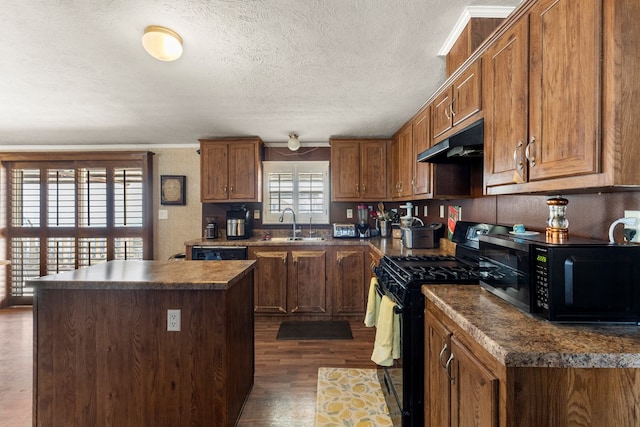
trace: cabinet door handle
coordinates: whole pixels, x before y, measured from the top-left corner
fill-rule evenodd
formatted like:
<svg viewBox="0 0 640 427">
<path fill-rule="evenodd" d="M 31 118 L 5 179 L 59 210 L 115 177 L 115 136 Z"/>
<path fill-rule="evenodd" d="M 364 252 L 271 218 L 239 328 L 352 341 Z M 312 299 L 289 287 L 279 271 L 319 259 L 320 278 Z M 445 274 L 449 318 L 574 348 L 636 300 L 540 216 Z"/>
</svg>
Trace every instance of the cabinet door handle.
<svg viewBox="0 0 640 427">
<path fill-rule="evenodd" d="M 444 109 L 444 113 L 447 119 L 447 121 L 449 121 L 451 120 L 451 116 L 449 115 L 450 107 L 450 103 L 448 107 Z"/>
<path fill-rule="evenodd" d="M 363 185 L 362 190 L 363 193 L 367 192 L 366 191 L 366 185 Z"/>
<path fill-rule="evenodd" d="M 455 379 L 451 374 L 451 364 L 454 358 L 454 357 L 453 353 L 451 353 L 446 363 L 445 369 L 447 377 L 449 378 L 451 384 L 453 384 L 455 383 Z"/>
<path fill-rule="evenodd" d="M 234 189 L 233 184 L 230 188 L 230 193 L 233 194 L 234 193 Z"/>
<path fill-rule="evenodd" d="M 524 145 L 522 141 L 518 141 L 518 143 L 516 149 L 514 150 L 513 157 L 517 169 L 522 170 L 524 169 L 524 163 L 521 159 L 521 158 L 518 154 L 519 151 L 523 146 Z"/>
<path fill-rule="evenodd" d="M 455 98 L 453 98 L 449 106 L 451 115 L 451 117 L 455 117 L 456 115 L 456 114 L 453 107 L 455 100 Z"/>
<path fill-rule="evenodd" d="M 439 357 L 438 359 L 441 366 L 446 369 L 445 363 L 447 363 L 442 360 L 442 358 L 448 348 L 447 343 L 444 343 L 444 344 L 439 355 Z"/>
<path fill-rule="evenodd" d="M 535 136 L 532 136 L 529 143 L 526 147 L 525 150 L 525 156 L 531 167 L 535 167 L 536 163 L 535 152 L 535 146 L 536 140 Z M 533 150 L 532 152 L 532 148 L 533 146 Z M 534 154 L 531 153 L 533 152 Z"/>
<path fill-rule="evenodd" d="M 227 194 L 228 188 L 226 184 L 223 188 L 223 192 L 226 194 Z"/>
<path fill-rule="evenodd" d="M 359 184 L 356 184 L 355 190 L 356 188 L 356 193 L 360 194 L 359 193 Z"/>
</svg>

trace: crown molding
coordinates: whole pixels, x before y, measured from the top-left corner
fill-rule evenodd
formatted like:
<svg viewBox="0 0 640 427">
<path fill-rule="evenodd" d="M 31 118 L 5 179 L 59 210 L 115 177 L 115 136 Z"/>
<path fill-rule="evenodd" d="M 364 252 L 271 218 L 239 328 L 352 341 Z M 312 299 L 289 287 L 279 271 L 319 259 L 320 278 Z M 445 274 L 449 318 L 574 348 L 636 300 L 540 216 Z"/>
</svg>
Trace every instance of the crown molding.
<svg viewBox="0 0 640 427">
<path fill-rule="evenodd" d="M 473 18 L 506 18 L 516 7 L 500 6 L 467 6 L 460 17 L 438 53 L 438 56 L 446 56 L 472 17 Z"/>
</svg>

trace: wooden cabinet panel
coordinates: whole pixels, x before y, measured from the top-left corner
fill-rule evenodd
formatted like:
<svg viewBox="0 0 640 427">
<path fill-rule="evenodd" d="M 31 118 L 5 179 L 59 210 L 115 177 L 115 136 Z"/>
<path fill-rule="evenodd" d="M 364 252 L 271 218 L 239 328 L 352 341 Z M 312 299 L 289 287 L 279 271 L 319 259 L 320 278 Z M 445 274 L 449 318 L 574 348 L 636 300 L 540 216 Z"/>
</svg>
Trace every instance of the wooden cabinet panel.
<svg viewBox="0 0 640 427">
<path fill-rule="evenodd" d="M 433 312 L 427 311 L 425 323 L 425 424 L 429 427 L 464 427 L 468 426 L 497 427 L 499 418 L 499 379 L 457 339 L 455 334 L 434 316 Z"/>
<path fill-rule="evenodd" d="M 602 95 L 608 89 L 614 94 L 614 87 L 603 87 L 602 61 L 604 37 L 613 37 L 603 31 L 603 3 L 597 0 L 587 0 L 578 4 L 569 0 L 540 0 L 532 3 L 530 10 L 513 23 L 488 49 L 483 59 L 483 67 L 485 111 L 485 194 L 535 191 L 553 191 L 605 184 L 614 185 L 617 179 L 611 174 L 607 177 L 598 174 L 604 172 L 602 160 L 607 154 L 602 148 L 603 132 L 609 132 L 602 124 Z"/>
<path fill-rule="evenodd" d="M 432 184 L 431 180 L 432 166 L 430 163 L 417 163 L 417 155 L 431 147 L 431 109 L 427 105 L 415 118 L 413 122 L 413 149 L 412 164 L 414 169 L 413 188 L 413 195 L 422 196 L 429 196 L 432 192 Z"/>
<path fill-rule="evenodd" d="M 377 200 L 384 199 L 388 196 L 387 187 L 387 142 L 373 141 L 366 141 L 361 144 L 361 188 L 360 192 L 363 200 Z"/>
<path fill-rule="evenodd" d="M 454 356 L 451 366 L 452 378 L 451 417 L 451 426 L 458 427 L 476 426 L 481 427 L 498 427 L 498 393 L 499 379 L 477 360 L 470 351 L 453 336 L 451 340 L 451 351 Z"/>
<path fill-rule="evenodd" d="M 406 198 L 412 195 L 413 187 L 413 172 L 415 160 L 413 156 L 413 128 L 410 122 L 398 132 L 394 138 L 393 150 L 394 150 L 392 170 L 393 176 L 393 191 L 392 195 L 394 199 L 399 199 Z"/>
<path fill-rule="evenodd" d="M 487 38 L 505 19 L 499 18 L 471 18 L 466 26 L 447 55 L 446 60 L 446 65 L 447 77 L 451 76 L 473 53 Z"/>
<path fill-rule="evenodd" d="M 481 90 L 480 67 L 480 59 L 469 66 L 453 83 L 452 89 L 451 110 L 452 127 L 456 127 L 481 110 Z"/>
<path fill-rule="evenodd" d="M 260 159 L 256 158 L 256 154 L 255 144 L 251 143 L 239 143 L 228 145 L 229 157 L 229 168 L 228 172 L 229 178 L 229 199 L 234 200 L 257 200 L 257 193 L 261 191 L 261 172 L 259 177 L 258 174 L 261 170 L 260 163 Z"/>
<path fill-rule="evenodd" d="M 254 297 L 255 303 L 255 313 L 260 314 L 284 315 L 303 314 L 328 314 L 326 284 L 326 273 L 327 257 L 325 249 L 309 250 L 302 250 L 298 247 L 287 246 L 285 247 L 249 247 L 249 259 L 257 260 L 255 272 Z"/>
<path fill-rule="evenodd" d="M 529 141 L 527 148 L 530 180 L 539 180 L 572 175 L 594 173 L 598 171 L 597 163 L 600 144 L 600 107 L 602 2 L 598 0 L 586 0 L 578 2 L 567 0 L 540 0 L 532 8 L 530 14 L 530 76 Z"/>
<path fill-rule="evenodd" d="M 450 355 L 451 349 L 451 332 L 445 328 L 442 324 L 433 317 L 428 317 L 426 321 L 425 334 L 425 411 L 425 425 L 428 427 L 445 427 L 450 425 L 450 407 L 451 403 L 450 392 L 450 381 L 446 371 L 446 363 Z"/>
<path fill-rule="evenodd" d="M 435 97 L 432 103 L 432 116 L 433 138 L 435 139 L 452 128 L 451 111 L 452 88 L 449 87 L 440 94 Z"/>
<path fill-rule="evenodd" d="M 291 268 L 289 269 L 290 279 L 289 291 L 291 304 L 291 313 L 327 313 L 326 294 L 326 250 L 314 250 L 312 251 L 293 251 L 290 253 L 292 262 Z"/>
<path fill-rule="evenodd" d="M 205 202 L 220 201 L 227 200 L 228 196 L 228 152 L 226 144 L 201 143 L 200 163 L 201 165 L 201 201 Z"/>
<path fill-rule="evenodd" d="M 332 292 L 334 296 L 334 300 L 333 313 L 338 315 L 347 314 L 364 314 L 366 309 L 366 296 L 368 291 L 366 273 L 366 249 L 337 249 L 332 260 L 335 264 L 334 268 L 335 274 L 332 281 Z"/>
<path fill-rule="evenodd" d="M 245 139 L 200 140 L 201 194 L 201 202 L 241 202 L 261 201 L 262 163 L 262 142 L 257 138 Z"/>
<path fill-rule="evenodd" d="M 360 198 L 359 188 L 360 182 L 360 145 L 359 141 L 348 140 L 344 141 L 331 141 L 331 166 L 332 200 L 356 200 Z"/>
<path fill-rule="evenodd" d="M 484 161 L 485 166 L 484 185 L 489 186 L 526 181 L 528 177 L 528 167 L 526 167 L 525 150 L 528 132 L 528 18 L 524 17 L 498 40 L 486 53 L 483 58 L 484 102 L 485 117 L 484 132 L 485 136 Z"/>
<path fill-rule="evenodd" d="M 480 65 L 480 60 L 474 62 L 467 67 L 453 80 L 451 84 L 443 89 L 441 93 L 437 94 L 431 104 L 432 112 L 432 135 L 434 142 L 438 142 L 454 134 L 459 130 L 455 128 L 459 126 L 461 130 L 475 120 L 477 114 L 481 113 L 481 81 L 480 74 L 481 70 Z"/>
<path fill-rule="evenodd" d="M 254 276 L 254 301 L 256 313 L 281 314 L 287 314 L 288 264 L 288 252 L 285 250 L 273 250 L 250 247 L 248 253 L 248 259 L 257 260 Z"/>
<path fill-rule="evenodd" d="M 387 154 L 388 140 L 371 140 L 333 139 L 330 141 L 331 147 L 331 173 L 332 201 L 373 201 L 388 198 L 387 183 L 388 178 L 387 171 Z"/>
<path fill-rule="evenodd" d="M 235 426 L 253 384 L 254 370 L 254 320 L 251 307 L 253 274 L 249 273 L 227 290 L 176 290 L 171 285 L 162 290 L 118 289 L 38 289 L 34 303 L 34 377 L 33 426 L 163 426 L 212 425 L 230 427 Z M 168 307 L 181 307 L 182 328 L 180 332 L 166 332 L 166 313 Z"/>
</svg>

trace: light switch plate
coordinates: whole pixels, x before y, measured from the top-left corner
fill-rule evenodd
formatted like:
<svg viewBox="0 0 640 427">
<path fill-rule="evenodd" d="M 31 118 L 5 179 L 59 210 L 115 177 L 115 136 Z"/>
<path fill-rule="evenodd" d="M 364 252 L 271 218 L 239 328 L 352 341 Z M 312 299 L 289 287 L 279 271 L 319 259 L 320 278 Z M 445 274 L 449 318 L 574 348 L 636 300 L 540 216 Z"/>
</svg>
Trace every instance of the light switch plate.
<svg viewBox="0 0 640 427">
<path fill-rule="evenodd" d="M 164 220 L 168 219 L 168 211 L 165 209 L 161 209 L 159 210 L 158 211 L 158 219 Z"/>
<path fill-rule="evenodd" d="M 624 210 L 624 218 L 637 218 L 635 225 L 624 225 L 624 229 L 635 229 L 636 233 L 630 242 L 636 242 L 636 243 L 640 242 L 640 211 L 636 210 Z"/>
<path fill-rule="evenodd" d="M 352 219 L 353 217 L 353 209 L 347 209 L 346 211 L 346 215 L 347 219 Z"/>
<path fill-rule="evenodd" d="M 260 210 L 254 210 L 253 213 L 253 219 L 258 220 L 260 219 Z"/>
</svg>

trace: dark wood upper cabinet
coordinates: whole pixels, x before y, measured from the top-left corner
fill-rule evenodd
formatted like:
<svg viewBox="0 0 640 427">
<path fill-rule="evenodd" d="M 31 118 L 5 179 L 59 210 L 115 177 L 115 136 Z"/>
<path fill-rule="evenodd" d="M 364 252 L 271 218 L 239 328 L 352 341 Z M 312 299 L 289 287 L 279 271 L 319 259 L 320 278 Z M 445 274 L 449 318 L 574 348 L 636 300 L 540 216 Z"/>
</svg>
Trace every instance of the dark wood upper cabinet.
<svg viewBox="0 0 640 427">
<path fill-rule="evenodd" d="M 201 202 L 215 203 L 220 202 L 261 202 L 262 187 L 262 141 L 258 138 L 226 138 L 224 139 L 200 140 L 201 188 Z"/>
</svg>

